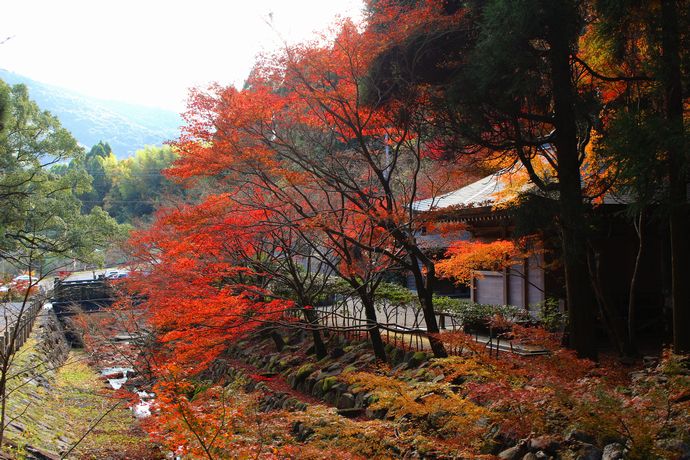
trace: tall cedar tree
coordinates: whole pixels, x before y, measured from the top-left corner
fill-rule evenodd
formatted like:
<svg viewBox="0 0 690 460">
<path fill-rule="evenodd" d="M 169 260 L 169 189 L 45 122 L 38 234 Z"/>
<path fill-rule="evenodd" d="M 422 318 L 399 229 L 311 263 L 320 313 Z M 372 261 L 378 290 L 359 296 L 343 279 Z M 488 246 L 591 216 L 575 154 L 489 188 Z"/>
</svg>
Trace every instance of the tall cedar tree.
<svg viewBox="0 0 690 460">
<path fill-rule="evenodd" d="M 687 106 L 690 94 L 688 90 L 690 51 L 690 37 L 687 33 L 690 16 L 690 1 L 645 2 L 633 0 L 595 1 L 595 18 L 585 38 L 584 48 L 587 59 L 598 71 L 593 73 L 605 102 L 601 130 L 596 146 L 618 171 L 623 186 L 635 200 L 632 207 L 636 211 L 640 253 L 644 244 L 643 219 L 646 207 L 659 205 L 668 221 L 671 259 L 670 266 L 671 303 L 673 314 L 673 344 L 681 352 L 690 349 L 690 296 L 688 291 L 690 283 L 690 256 L 687 235 L 690 216 L 687 199 L 688 167 L 687 119 L 683 115 L 683 105 Z M 628 314 L 628 327 L 631 345 L 634 337 L 636 279 L 632 278 Z"/>
<path fill-rule="evenodd" d="M 671 262 L 673 325 L 674 346 L 677 352 L 690 352 L 690 248 L 688 216 L 688 153 L 685 140 L 684 117 L 684 96 L 682 79 L 681 50 L 687 52 L 687 47 L 681 49 L 681 36 L 685 36 L 685 44 L 687 45 L 687 18 L 690 7 L 687 2 L 672 0 L 661 0 L 662 62 L 661 73 L 665 96 L 664 100 L 666 121 L 669 128 L 670 137 L 667 149 L 667 160 L 669 171 L 669 193 L 670 211 L 669 222 L 671 245 Z M 679 28 L 679 15 L 685 18 L 685 29 Z M 688 69 L 686 61 L 685 73 L 687 82 Z"/>
</svg>

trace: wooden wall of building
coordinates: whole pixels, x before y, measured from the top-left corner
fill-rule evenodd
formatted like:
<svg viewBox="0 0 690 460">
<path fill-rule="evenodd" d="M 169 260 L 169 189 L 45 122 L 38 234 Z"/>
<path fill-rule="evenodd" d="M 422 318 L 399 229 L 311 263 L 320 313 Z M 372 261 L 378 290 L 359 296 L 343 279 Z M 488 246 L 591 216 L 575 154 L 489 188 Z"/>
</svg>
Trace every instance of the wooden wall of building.
<svg viewBox="0 0 690 460">
<path fill-rule="evenodd" d="M 514 265 L 508 270 L 500 271 L 484 271 L 478 272 L 479 276 L 475 279 L 472 291 L 472 300 L 478 303 L 500 305 L 512 305 L 535 310 L 534 306 L 541 303 L 545 300 L 545 279 L 543 265 L 543 255 L 535 254 L 518 264 Z"/>
</svg>

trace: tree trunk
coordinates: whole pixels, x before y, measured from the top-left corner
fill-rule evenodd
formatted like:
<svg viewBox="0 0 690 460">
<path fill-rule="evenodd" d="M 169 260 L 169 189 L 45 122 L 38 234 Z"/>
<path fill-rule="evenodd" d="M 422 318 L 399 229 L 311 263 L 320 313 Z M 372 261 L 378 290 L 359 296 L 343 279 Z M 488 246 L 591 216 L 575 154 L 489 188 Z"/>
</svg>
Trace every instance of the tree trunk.
<svg viewBox="0 0 690 460">
<path fill-rule="evenodd" d="M 627 352 L 631 355 L 635 355 L 637 351 L 636 346 L 636 310 L 635 306 L 636 300 L 636 293 L 638 281 L 638 276 L 644 245 L 644 210 L 641 210 L 635 224 L 635 228 L 638 238 L 639 243 L 630 283 L 628 305 L 628 319 L 627 323 L 628 337 Z"/>
<path fill-rule="evenodd" d="M 553 142 L 558 163 L 559 199 L 560 210 L 559 223 L 561 231 L 570 333 L 570 345 L 582 358 L 597 359 L 597 350 L 595 332 L 594 296 L 589 277 L 587 258 L 587 236 L 584 222 L 585 216 L 581 184 L 575 104 L 576 98 L 570 60 L 572 41 L 562 24 L 554 16 L 554 22 L 550 30 L 550 44 L 549 61 L 551 69 L 551 82 L 554 105 L 554 126 L 556 134 Z"/>
<path fill-rule="evenodd" d="M 387 358 L 384 344 L 380 332 L 376 316 L 376 311 L 372 296 L 360 289 L 360 299 L 362 302 L 364 309 L 369 336 L 371 341 L 375 356 L 382 361 L 386 362 Z"/>
<path fill-rule="evenodd" d="M 302 311 L 311 331 L 314 343 L 314 348 L 316 356 L 320 359 L 324 358 L 327 354 L 327 350 L 320 333 L 318 319 L 316 312 L 312 309 L 303 308 Z"/>
<path fill-rule="evenodd" d="M 9 364 L 9 353 L 5 352 L 8 354 L 3 354 L 2 358 L 3 360 L 1 365 L 3 369 L 0 369 L 1 374 L 0 379 L 0 398 L 3 398 L 0 402 L 0 447 L 4 446 L 5 425 L 7 405 L 7 375 Z"/>
<path fill-rule="evenodd" d="M 578 354 L 582 358 L 597 359 L 597 351 L 595 329 L 594 298 L 588 272 L 586 257 L 586 235 L 577 219 L 584 219 L 581 202 L 582 198 L 579 188 L 565 186 L 561 182 L 561 205 L 560 222 L 562 239 L 567 303 L 570 333 L 570 345 Z M 575 206 L 575 201 L 579 202 L 579 206 Z"/>
<path fill-rule="evenodd" d="M 282 337 L 277 331 L 273 330 L 269 333 L 275 345 L 278 352 L 282 351 L 285 345 L 285 343 Z"/>
<path fill-rule="evenodd" d="M 689 230 L 688 226 L 687 179 L 683 172 L 687 162 L 683 139 L 684 130 L 683 121 L 683 107 L 681 78 L 679 28 L 677 16 L 678 12 L 676 0 L 662 0 L 662 58 L 665 93 L 665 115 L 672 135 L 668 142 L 669 192 L 670 210 L 669 219 L 671 250 L 671 289 L 673 320 L 673 344 L 676 352 L 690 352 L 690 245 L 688 241 Z"/>
<path fill-rule="evenodd" d="M 621 355 L 628 355 L 627 347 L 629 342 L 627 333 L 627 329 L 623 320 L 614 307 L 613 309 L 606 298 L 601 280 L 601 273 L 598 252 L 594 250 L 590 252 L 589 263 L 590 278 L 593 291 L 603 323 L 609 336 L 613 341 L 617 349 Z"/>
<path fill-rule="evenodd" d="M 433 298 L 435 279 L 435 270 L 433 264 L 428 264 L 426 272 L 426 277 L 420 268 L 416 257 L 411 256 L 411 266 L 420 303 L 424 317 L 431 349 L 435 357 L 440 358 L 447 357 L 448 355 L 443 344 L 438 337 L 440 331 L 436 320 L 435 311 L 433 304 Z"/>
</svg>

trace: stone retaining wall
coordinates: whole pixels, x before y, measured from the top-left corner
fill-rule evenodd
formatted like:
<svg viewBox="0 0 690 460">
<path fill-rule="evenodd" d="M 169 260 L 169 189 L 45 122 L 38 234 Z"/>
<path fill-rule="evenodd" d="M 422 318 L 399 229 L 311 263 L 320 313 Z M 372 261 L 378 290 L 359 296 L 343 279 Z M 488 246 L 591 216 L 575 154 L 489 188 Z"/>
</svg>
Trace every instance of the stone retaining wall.
<svg viewBox="0 0 690 460">
<path fill-rule="evenodd" d="M 49 452 L 23 444 L 24 432 L 36 433 L 43 439 L 54 439 L 54 444 L 59 449 L 69 446 L 71 440 L 56 435 L 53 429 L 62 425 L 60 419 L 62 414 L 47 414 L 41 410 L 52 389 L 52 384 L 59 368 L 65 363 L 70 349 L 55 313 L 50 309 L 40 309 L 37 314 L 35 323 L 32 331 L 23 347 L 17 351 L 13 362 L 8 371 L 8 375 L 15 376 L 8 381 L 8 400 L 7 421 L 14 419 L 7 427 L 5 447 L 14 445 L 24 458 L 45 459 L 60 458 L 56 452 Z"/>
</svg>

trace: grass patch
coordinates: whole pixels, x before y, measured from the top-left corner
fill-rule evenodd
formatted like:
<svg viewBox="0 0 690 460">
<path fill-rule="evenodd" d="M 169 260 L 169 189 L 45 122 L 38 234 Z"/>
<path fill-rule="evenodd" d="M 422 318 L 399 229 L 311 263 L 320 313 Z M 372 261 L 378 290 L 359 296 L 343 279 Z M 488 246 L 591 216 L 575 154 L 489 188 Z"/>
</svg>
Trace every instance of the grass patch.
<svg viewBox="0 0 690 460">
<path fill-rule="evenodd" d="M 86 353 L 76 350 L 71 351 L 65 364 L 54 371 L 42 361 L 34 340 L 29 340 L 17 355 L 10 375 L 20 373 L 8 386 L 15 390 L 8 398 L 8 417 L 18 417 L 7 433 L 8 439 L 21 448 L 11 454 L 22 459 L 21 446 L 29 445 L 56 453 L 63 452 L 70 447 L 96 423 L 117 401 L 109 396 L 112 392 L 105 384 L 98 373 L 88 366 Z M 156 454 L 133 414 L 124 401 L 120 405 L 107 414 L 73 451 L 68 458 L 87 459 L 156 458 Z M 41 378 L 31 378 L 31 373 L 22 370 L 36 368 Z"/>
<path fill-rule="evenodd" d="M 84 352 L 72 351 L 65 366 L 61 367 L 56 376 L 54 392 L 47 405 L 63 413 L 66 427 L 72 438 L 76 440 L 89 430 L 117 401 L 109 397 L 110 390 L 106 388 L 99 375 L 86 364 Z M 74 451 L 75 458 L 130 458 L 134 452 L 147 450 L 146 436 L 139 428 L 130 409 L 123 403 L 107 414 L 86 437 Z"/>
</svg>

